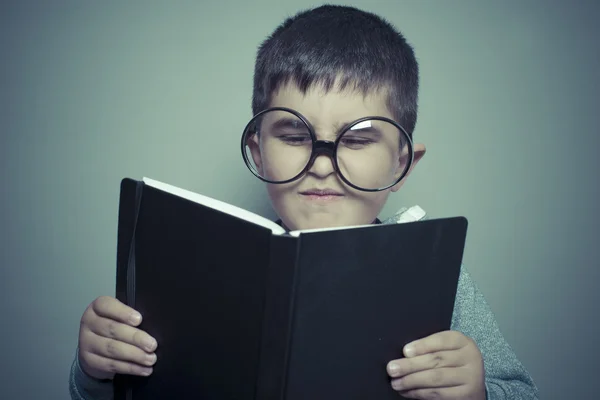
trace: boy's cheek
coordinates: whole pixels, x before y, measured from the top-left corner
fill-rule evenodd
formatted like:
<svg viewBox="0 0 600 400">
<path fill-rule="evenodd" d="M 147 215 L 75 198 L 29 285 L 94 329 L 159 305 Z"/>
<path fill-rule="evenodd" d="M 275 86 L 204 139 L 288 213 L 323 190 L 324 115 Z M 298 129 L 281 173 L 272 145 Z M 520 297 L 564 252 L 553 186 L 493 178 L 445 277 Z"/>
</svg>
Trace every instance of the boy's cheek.
<svg viewBox="0 0 600 400">
<path fill-rule="evenodd" d="M 267 184 L 267 190 L 270 202 L 272 207 L 285 226 L 291 230 L 299 229 L 296 227 L 297 223 L 296 218 L 294 218 L 294 204 L 288 192 L 286 197 L 286 191 L 284 187 L 288 185 L 279 185 Z M 298 205 L 296 205 L 297 210 Z"/>
</svg>

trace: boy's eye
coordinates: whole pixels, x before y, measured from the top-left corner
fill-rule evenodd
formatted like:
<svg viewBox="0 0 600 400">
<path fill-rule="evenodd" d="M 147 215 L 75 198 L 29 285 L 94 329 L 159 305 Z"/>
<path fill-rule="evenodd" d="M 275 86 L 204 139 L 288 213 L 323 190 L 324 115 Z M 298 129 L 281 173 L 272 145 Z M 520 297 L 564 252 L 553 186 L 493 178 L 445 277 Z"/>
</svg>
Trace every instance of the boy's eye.
<svg viewBox="0 0 600 400">
<path fill-rule="evenodd" d="M 310 134 L 306 133 L 298 134 L 297 132 L 292 134 L 280 134 L 276 135 L 277 138 L 287 144 L 294 145 L 302 145 L 311 143 L 312 141 Z"/>
<path fill-rule="evenodd" d="M 351 149 L 359 149 L 364 147 L 374 142 L 373 141 L 372 139 L 360 137 L 355 137 L 346 135 L 340 140 L 340 144 Z"/>
</svg>

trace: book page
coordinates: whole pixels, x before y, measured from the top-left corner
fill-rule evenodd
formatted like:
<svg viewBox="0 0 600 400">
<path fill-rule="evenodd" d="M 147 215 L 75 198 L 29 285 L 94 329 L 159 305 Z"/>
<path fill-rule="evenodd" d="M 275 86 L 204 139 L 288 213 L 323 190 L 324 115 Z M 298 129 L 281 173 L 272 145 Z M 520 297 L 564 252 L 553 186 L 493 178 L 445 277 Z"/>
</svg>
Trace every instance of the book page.
<svg viewBox="0 0 600 400">
<path fill-rule="evenodd" d="M 289 235 L 296 237 L 300 236 L 300 234 L 307 234 L 311 233 L 328 231 L 343 230 L 362 228 L 376 227 L 381 225 L 375 224 L 369 224 L 365 225 L 344 226 L 325 228 L 318 228 L 301 230 L 289 231 Z"/>
<path fill-rule="evenodd" d="M 211 208 L 228 214 L 269 229 L 275 234 L 280 235 L 286 233 L 285 229 L 280 226 L 273 221 L 233 205 L 202 195 L 161 182 L 145 177 L 144 176 L 143 182 L 148 185 L 155 188 L 186 199 L 206 206 Z"/>
</svg>

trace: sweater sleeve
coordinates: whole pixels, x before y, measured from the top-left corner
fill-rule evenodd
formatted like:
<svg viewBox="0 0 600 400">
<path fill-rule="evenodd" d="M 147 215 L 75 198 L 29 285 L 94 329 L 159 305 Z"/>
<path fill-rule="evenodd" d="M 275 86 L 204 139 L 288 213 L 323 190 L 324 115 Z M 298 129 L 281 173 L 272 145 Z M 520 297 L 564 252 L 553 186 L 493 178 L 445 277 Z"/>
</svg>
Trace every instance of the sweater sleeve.
<svg viewBox="0 0 600 400">
<path fill-rule="evenodd" d="M 503 336 L 492 312 L 484 297 L 464 267 L 462 266 L 458 285 L 451 329 L 460 332 L 475 341 L 482 355 L 484 363 L 487 400 L 538 400 L 538 390 L 531 377 Z"/>
<path fill-rule="evenodd" d="M 82 369 L 79 363 L 78 349 L 71 367 L 69 379 L 69 391 L 72 400 L 113 400 L 114 396 L 113 391 L 113 385 L 111 380 L 98 380 L 86 374 Z"/>
</svg>

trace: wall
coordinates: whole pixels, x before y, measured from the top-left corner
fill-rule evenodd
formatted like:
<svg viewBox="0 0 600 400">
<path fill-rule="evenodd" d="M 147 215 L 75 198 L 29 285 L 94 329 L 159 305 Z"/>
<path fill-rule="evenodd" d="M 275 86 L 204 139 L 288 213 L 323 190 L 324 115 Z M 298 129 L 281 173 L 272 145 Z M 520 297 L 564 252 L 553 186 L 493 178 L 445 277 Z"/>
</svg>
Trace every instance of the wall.
<svg viewBox="0 0 600 400">
<path fill-rule="evenodd" d="M 149 176 L 210 195 L 271 217 L 261 184 L 253 180 L 241 160 L 238 143 L 241 130 L 250 116 L 252 67 L 257 46 L 284 17 L 316 4 L 310 1 L 202 2 L 62 2 L 3 2 L 0 8 L 0 173 L 0 294 L 2 377 L 0 398 L 67 398 L 67 376 L 77 342 L 79 319 L 87 304 L 99 295 L 113 293 L 118 191 L 120 178 Z M 596 306 L 599 300 L 598 235 L 600 196 L 598 114 L 600 86 L 599 5 L 586 1 L 424 2 L 363 0 L 351 3 L 383 15 L 400 28 L 415 46 L 422 70 L 421 111 L 415 137 L 428 146 L 428 153 L 401 192 L 393 196 L 383 213 L 388 215 L 402 205 L 419 204 L 433 216 L 464 215 L 471 220 L 465 262 L 488 299 L 507 338 L 540 387 L 544 399 L 591 398 L 600 388 L 595 374 L 600 328 Z"/>
</svg>

